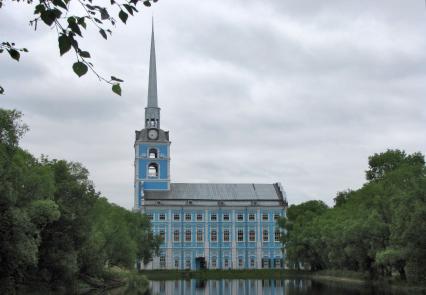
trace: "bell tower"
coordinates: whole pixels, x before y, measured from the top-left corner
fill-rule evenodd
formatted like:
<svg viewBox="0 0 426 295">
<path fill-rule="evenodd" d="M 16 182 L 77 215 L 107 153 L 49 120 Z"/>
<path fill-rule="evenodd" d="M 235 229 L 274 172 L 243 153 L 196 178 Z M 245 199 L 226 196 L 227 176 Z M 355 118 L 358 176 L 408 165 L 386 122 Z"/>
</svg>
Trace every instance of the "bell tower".
<svg viewBox="0 0 426 295">
<path fill-rule="evenodd" d="M 140 210 L 144 202 L 144 195 L 145 191 L 166 191 L 170 189 L 170 149 L 169 132 L 165 131 L 160 128 L 160 109 L 158 106 L 157 81 L 156 62 L 154 32 L 154 26 L 152 25 L 149 73 L 148 93 L 147 106 L 145 109 L 145 118 L 144 122 L 145 128 L 136 132 L 135 145 L 134 143 L 135 153 L 135 166 L 134 189 L 134 210 Z"/>
</svg>

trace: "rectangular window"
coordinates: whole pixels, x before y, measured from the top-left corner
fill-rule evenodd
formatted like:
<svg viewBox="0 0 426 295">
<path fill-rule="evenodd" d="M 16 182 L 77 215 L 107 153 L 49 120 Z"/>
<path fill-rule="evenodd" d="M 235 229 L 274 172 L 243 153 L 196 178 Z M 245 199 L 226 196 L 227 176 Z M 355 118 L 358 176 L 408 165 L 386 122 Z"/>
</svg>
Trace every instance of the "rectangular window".
<svg viewBox="0 0 426 295">
<path fill-rule="evenodd" d="M 196 219 L 198 220 L 196 221 L 202 221 L 203 219 L 203 214 L 201 213 L 197 213 Z"/>
<path fill-rule="evenodd" d="M 212 213 L 211 215 L 211 219 L 210 217 L 211 221 L 216 221 L 217 219 L 217 214 L 216 213 Z"/>
<path fill-rule="evenodd" d="M 238 229 L 237 234 L 237 241 L 240 242 L 244 241 L 244 233 L 243 229 Z"/>
<path fill-rule="evenodd" d="M 249 241 L 253 242 L 256 241 L 256 237 L 255 230 L 250 230 L 249 233 Z"/>
<path fill-rule="evenodd" d="M 198 229 L 197 232 L 197 241 L 203 241 L 203 231 L 202 229 Z"/>
<path fill-rule="evenodd" d="M 159 220 L 166 220 L 166 216 L 165 213 L 160 213 L 159 216 Z"/>
<path fill-rule="evenodd" d="M 239 257 L 238 260 L 238 265 L 240 269 L 241 267 L 242 269 L 243 265 L 244 262 L 242 257 Z"/>
<path fill-rule="evenodd" d="M 268 218 L 268 213 L 263 213 L 262 216 L 262 220 L 266 221 L 270 218 Z"/>
<path fill-rule="evenodd" d="M 255 221 L 255 213 L 249 213 L 249 221 Z"/>
<path fill-rule="evenodd" d="M 161 268 L 165 268 L 166 266 L 166 258 L 163 254 L 161 257 L 160 255 L 160 266 Z"/>
<path fill-rule="evenodd" d="M 191 267 L 191 260 L 188 256 L 185 261 L 185 267 L 186 269 L 190 269 Z"/>
<path fill-rule="evenodd" d="M 229 260 L 230 259 L 226 258 L 224 260 L 224 268 L 228 268 L 229 266 Z"/>
<path fill-rule="evenodd" d="M 185 216 L 185 221 L 191 221 L 191 214 L 190 213 L 186 213 Z"/>
<path fill-rule="evenodd" d="M 152 213 L 148 213 L 147 215 L 149 220 L 152 221 L 153 219 L 153 214 Z"/>
<path fill-rule="evenodd" d="M 277 242 L 279 242 L 281 238 L 281 233 L 279 229 L 276 229 L 274 235 L 274 240 Z"/>
<path fill-rule="evenodd" d="M 214 268 L 216 268 L 217 264 L 217 259 L 214 255 L 214 257 L 212 257 L 211 263 L 211 267 Z"/>
<path fill-rule="evenodd" d="M 176 242 L 178 242 L 180 239 L 180 234 L 179 230 L 174 230 L 173 236 L 173 240 Z"/>
<path fill-rule="evenodd" d="M 229 221 L 230 220 L 229 213 L 224 213 L 223 216 L 223 221 Z"/>
<path fill-rule="evenodd" d="M 270 267 L 270 263 L 269 258 L 265 256 L 266 257 L 262 258 L 262 268 L 268 268 Z"/>
<path fill-rule="evenodd" d="M 255 257 L 251 257 L 250 260 L 250 268 L 255 268 Z"/>
<path fill-rule="evenodd" d="M 264 229 L 263 232 L 263 241 L 268 241 L 269 239 L 269 234 L 268 230 Z"/>
<path fill-rule="evenodd" d="M 159 232 L 159 235 L 164 242 L 165 240 L 165 230 L 161 229 Z"/>
<path fill-rule="evenodd" d="M 280 218 L 280 214 L 278 213 L 274 213 L 274 220 L 278 220 Z"/>
<path fill-rule="evenodd" d="M 244 215 L 242 213 L 238 213 L 237 216 L 237 220 L 239 221 L 243 221 L 244 219 Z"/>
<path fill-rule="evenodd" d="M 214 230 L 211 230 L 211 236 L 210 238 L 212 242 L 216 242 L 217 240 L 217 232 L 214 228 Z"/>
<path fill-rule="evenodd" d="M 189 243 L 192 239 L 192 237 L 191 230 L 185 230 L 185 241 L 189 241 Z"/>
<path fill-rule="evenodd" d="M 179 221 L 180 219 L 180 214 L 178 213 L 174 213 L 173 217 L 174 221 Z"/>
<path fill-rule="evenodd" d="M 223 241 L 229 241 L 230 239 L 230 231 L 227 229 L 226 228 L 223 232 Z"/>
<path fill-rule="evenodd" d="M 178 269 L 179 267 L 179 258 L 175 258 L 174 263 L 175 268 Z"/>
</svg>

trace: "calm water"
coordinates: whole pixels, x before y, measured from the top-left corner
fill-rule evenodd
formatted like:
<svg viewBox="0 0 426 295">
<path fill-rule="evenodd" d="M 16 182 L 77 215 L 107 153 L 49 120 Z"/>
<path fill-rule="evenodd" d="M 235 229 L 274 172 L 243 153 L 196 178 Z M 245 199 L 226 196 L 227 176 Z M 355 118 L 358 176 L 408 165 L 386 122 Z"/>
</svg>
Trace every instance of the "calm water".
<svg viewBox="0 0 426 295">
<path fill-rule="evenodd" d="M 265 280 L 243 280 L 239 279 L 205 280 L 192 280 L 150 281 L 150 289 L 146 294 L 155 295 L 255 295 L 260 294 L 269 295 L 305 295 L 309 294 L 322 295 L 391 295 L 409 294 L 402 292 L 393 292 L 374 289 L 370 287 L 359 285 L 337 283 L 326 283 L 305 279 Z"/>
</svg>

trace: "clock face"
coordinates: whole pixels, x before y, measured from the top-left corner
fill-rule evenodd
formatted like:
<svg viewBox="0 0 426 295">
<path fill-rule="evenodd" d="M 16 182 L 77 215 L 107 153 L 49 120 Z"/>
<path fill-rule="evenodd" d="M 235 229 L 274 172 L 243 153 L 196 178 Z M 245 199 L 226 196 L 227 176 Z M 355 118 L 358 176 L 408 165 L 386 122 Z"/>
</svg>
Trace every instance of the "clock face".
<svg viewBox="0 0 426 295">
<path fill-rule="evenodd" d="M 152 129 L 148 130 L 148 138 L 152 140 L 157 139 L 158 137 L 158 130 L 156 129 Z"/>
</svg>

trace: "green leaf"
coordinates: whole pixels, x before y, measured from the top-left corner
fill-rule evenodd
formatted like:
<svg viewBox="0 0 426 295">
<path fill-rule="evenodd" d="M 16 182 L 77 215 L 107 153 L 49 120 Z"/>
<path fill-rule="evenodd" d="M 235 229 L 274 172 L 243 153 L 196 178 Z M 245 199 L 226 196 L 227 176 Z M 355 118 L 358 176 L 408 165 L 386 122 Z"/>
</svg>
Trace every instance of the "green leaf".
<svg viewBox="0 0 426 295">
<path fill-rule="evenodd" d="M 125 82 L 123 80 L 113 76 L 111 76 L 111 80 L 114 81 L 121 82 Z"/>
<path fill-rule="evenodd" d="M 78 24 L 84 28 L 85 30 L 87 26 L 85 22 L 85 18 L 84 17 L 80 17 L 79 19 L 78 17 Z"/>
<path fill-rule="evenodd" d="M 73 67 L 74 72 L 80 77 L 86 74 L 88 70 L 88 67 L 82 62 L 76 62 L 75 64 L 74 62 L 72 69 Z"/>
<path fill-rule="evenodd" d="M 110 17 L 108 12 L 106 8 L 103 8 L 99 9 L 99 10 L 101 18 L 101 20 L 109 19 L 109 17 Z"/>
<path fill-rule="evenodd" d="M 8 52 L 11 57 L 12 58 L 18 61 L 19 61 L 20 57 L 20 53 L 16 50 L 12 48 L 11 49 L 7 49 Z"/>
<path fill-rule="evenodd" d="M 67 52 L 71 49 L 71 41 L 67 35 L 63 34 L 61 34 L 58 39 L 59 47 L 61 56 Z"/>
<path fill-rule="evenodd" d="M 101 34 L 103 38 L 107 40 L 107 35 L 104 29 L 100 29 L 99 33 Z"/>
<path fill-rule="evenodd" d="M 119 18 L 123 21 L 122 22 L 126 24 L 126 22 L 128 18 L 128 14 L 122 10 L 120 10 L 119 14 Z"/>
<path fill-rule="evenodd" d="M 69 17 L 68 20 L 68 24 L 70 25 L 68 25 L 71 30 L 72 31 L 80 36 L 82 36 L 81 31 L 77 23 L 75 18 L 73 17 Z"/>
<path fill-rule="evenodd" d="M 1 85 L 0 88 L 0 95 L 4 94 L 4 89 Z"/>
<path fill-rule="evenodd" d="M 152 6 L 151 5 L 150 1 L 148 0 L 147 0 L 143 2 L 144 5 L 148 7 Z"/>
<path fill-rule="evenodd" d="M 85 51 L 81 51 L 80 53 L 79 51 L 79 55 L 84 58 L 90 58 L 91 57 L 89 52 Z"/>
<path fill-rule="evenodd" d="M 39 4 L 35 6 L 34 14 L 39 14 L 45 11 L 45 6 L 43 4 Z"/>
<path fill-rule="evenodd" d="M 49 26 L 51 26 L 54 22 L 56 19 L 60 17 L 62 13 L 60 10 L 56 9 L 48 9 L 50 10 L 42 11 L 41 10 L 40 16 L 43 21 L 44 22 Z"/>
<path fill-rule="evenodd" d="M 112 86 L 112 91 L 120 96 L 121 96 L 121 87 L 119 83 L 115 84 Z"/>
<path fill-rule="evenodd" d="M 52 0 L 53 5 L 58 6 L 65 9 L 65 10 L 69 10 L 68 9 L 65 3 L 61 0 Z"/>
<path fill-rule="evenodd" d="M 133 7 L 131 5 L 127 4 L 123 4 L 123 5 L 130 14 L 133 15 L 133 8 L 132 10 Z"/>
</svg>

